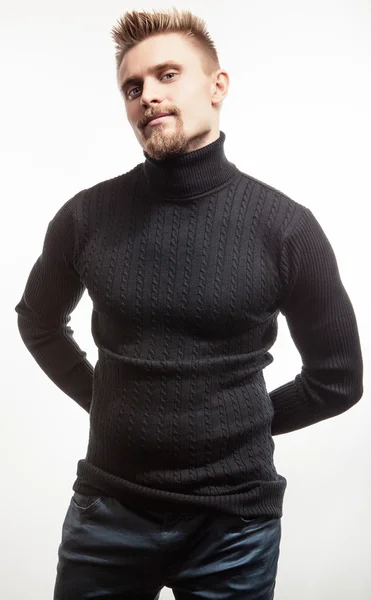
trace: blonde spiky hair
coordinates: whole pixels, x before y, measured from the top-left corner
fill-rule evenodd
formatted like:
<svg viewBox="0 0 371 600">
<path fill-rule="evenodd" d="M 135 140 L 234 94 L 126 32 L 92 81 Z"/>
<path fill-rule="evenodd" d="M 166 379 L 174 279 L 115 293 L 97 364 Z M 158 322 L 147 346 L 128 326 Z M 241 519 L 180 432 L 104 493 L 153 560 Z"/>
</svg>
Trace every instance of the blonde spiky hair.
<svg viewBox="0 0 371 600">
<path fill-rule="evenodd" d="M 153 10 L 152 12 L 142 11 L 126 12 L 112 29 L 111 34 L 116 45 L 116 71 L 117 75 L 124 56 L 130 49 L 140 42 L 153 35 L 157 34 L 175 32 L 181 34 L 195 46 L 200 51 L 202 64 L 204 70 L 207 76 L 220 68 L 218 56 L 215 46 L 207 30 L 205 21 L 188 11 L 178 11 L 174 6 L 172 10 L 164 11 Z"/>
</svg>

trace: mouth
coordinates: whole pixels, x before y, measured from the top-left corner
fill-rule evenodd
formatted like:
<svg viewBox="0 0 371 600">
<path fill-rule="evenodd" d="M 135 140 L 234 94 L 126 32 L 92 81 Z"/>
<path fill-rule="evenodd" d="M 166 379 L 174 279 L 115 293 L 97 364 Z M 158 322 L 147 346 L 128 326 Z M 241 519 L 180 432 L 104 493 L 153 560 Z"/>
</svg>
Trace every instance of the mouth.
<svg viewBox="0 0 371 600">
<path fill-rule="evenodd" d="M 152 118 L 147 122 L 146 126 L 152 126 L 162 122 L 167 118 L 173 116 L 172 114 L 168 113 L 162 113 L 158 115 L 157 115 Z"/>
</svg>

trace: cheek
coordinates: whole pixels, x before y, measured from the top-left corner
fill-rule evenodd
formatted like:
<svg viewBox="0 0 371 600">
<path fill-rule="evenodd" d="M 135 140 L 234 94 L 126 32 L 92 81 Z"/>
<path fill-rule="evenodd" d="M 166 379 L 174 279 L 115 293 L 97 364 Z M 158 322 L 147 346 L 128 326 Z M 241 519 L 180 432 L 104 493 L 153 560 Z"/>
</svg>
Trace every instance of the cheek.
<svg viewBox="0 0 371 600">
<path fill-rule="evenodd" d="M 190 95 L 186 100 L 186 102 L 182 102 L 182 106 L 181 111 L 184 116 L 188 116 L 195 120 L 202 120 L 207 113 L 208 108 L 204 97 L 200 97 L 199 94 L 194 96 Z"/>
<path fill-rule="evenodd" d="M 129 107 L 131 108 L 127 108 L 126 111 L 127 118 L 131 126 L 136 127 L 138 123 L 139 119 L 139 116 L 135 110 L 136 109 Z"/>
</svg>

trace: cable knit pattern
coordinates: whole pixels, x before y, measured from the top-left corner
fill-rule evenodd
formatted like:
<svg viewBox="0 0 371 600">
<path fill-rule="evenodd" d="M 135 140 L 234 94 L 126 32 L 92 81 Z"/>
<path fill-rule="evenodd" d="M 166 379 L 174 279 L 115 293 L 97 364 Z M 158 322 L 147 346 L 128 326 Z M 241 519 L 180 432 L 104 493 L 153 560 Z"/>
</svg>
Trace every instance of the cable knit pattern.
<svg viewBox="0 0 371 600">
<path fill-rule="evenodd" d="M 79 461 L 73 489 L 83 493 L 114 496 L 126 503 L 175 510 L 215 510 L 247 517 L 281 517 L 286 479 L 275 471 L 273 436 L 302 428 L 342 413 L 356 403 L 363 394 L 363 366 L 357 323 L 351 302 L 341 280 L 333 248 L 311 210 L 274 188 L 246 174 L 226 159 L 224 151 L 225 134 L 221 132 L 218 140 L 198 150 L 158 162 L 144 153 L 145 161 L 126 173 L 83 190 L 63 204 L 49 223 L 41 253 L 29 275 L 22 298 L 17 305 L 19 331 L 28 350 L 50 379 L 90 415 L 89 441 L 86 456 Z M 301 372 L 293 380 L 268 393 L 262 370 L 274 360 L 269 351 L 277 337 L 277 318 L 280 311 L 286 318 L 291 335 L 303 361 Z M 92 334 L 98 349 L 98 361 L 93 369 L 67 323 L 86 289 L 92 301 Z"/>
</svg>

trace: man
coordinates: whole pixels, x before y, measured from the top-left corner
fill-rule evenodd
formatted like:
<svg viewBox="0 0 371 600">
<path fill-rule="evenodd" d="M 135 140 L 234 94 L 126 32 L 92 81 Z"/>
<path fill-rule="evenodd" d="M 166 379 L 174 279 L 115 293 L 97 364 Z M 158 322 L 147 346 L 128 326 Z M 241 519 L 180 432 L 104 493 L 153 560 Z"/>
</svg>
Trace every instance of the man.
<svg viewBox="0 0 371 600">
<path fill-rule="evenodd" d="M 359 336 L 352 304 L 342 283 L 332 247 L 311 211 L 272 187 L 240 171 L 224 154 L 225 134 L 219 130 L 220 109 L 228 91 L 229 75 L 220 69 L 216 51 L 200 18 L 174 10 L 168 13 L 126 13 L 115 29 L 117 75 L 129 122 L 144 152 L 145 160 L 129 172 L 81 191 L 65 203 L 49 223 L 41 255 L 32 269 L 22 298 L 17 307 L 20 333 L 29 351 L 53 382 L 90 414 L 90 434 L 86 458 L 79 461 L 72 499 L 63 526 L 54 599 L 119 598 L 155 600 L 164 586 L 172 588 L 176 600 L 207 599 L 272 600 L 278 563 L 285 478 L 275 472 L 273 436 L 302 428 L 346 411 L 361 398 L 363 370 Z M 263 370 L 273 359 L 269 351 L 277 336 L 277 316 L 284 313 L 293 339 L 301 355 L 304 367 L 295 379 L 267 394 Z M 100 354 L 94 370 L 66 324 L 86 288 L 93 302 L 92 333 Z"/>
</svg>

